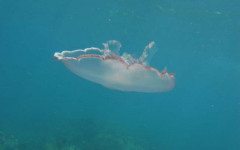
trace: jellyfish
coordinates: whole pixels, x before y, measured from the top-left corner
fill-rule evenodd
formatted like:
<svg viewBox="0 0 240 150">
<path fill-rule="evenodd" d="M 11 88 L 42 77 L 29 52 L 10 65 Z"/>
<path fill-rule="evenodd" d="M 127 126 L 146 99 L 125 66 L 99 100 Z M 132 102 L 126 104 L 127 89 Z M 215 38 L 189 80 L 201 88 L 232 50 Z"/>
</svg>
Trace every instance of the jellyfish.
<svg viewBox="0 0 240 150">
<path fill-rule="evenodd" d="M 152 93 L 161 92 L 165 92 L 169 91 L 173 89 L 175 85 L 175 79 L 173 73 L 168 73 L 166 69 L 160 72 L 155 68 L 149 66 L 147 61 L 151 56 L 156 48 L 154 42 L 149 43 L 144 49 L 142 55 L 138 58 L 134 58 L 131 54 L 124 53 L 120 57 L 119 52 L 121 47 L 121 43 L 115 40 L 112 40 L 102 44 L 104 47 L 102 49 L 94 47 L 69 51 L 55 52 L 54 57 L 58 60 L 62 61 L 67 68 L 77 75 L 83 78 L 88 80 L 102 85 L 108 88 L 124 91 L 130 91 Z"/>
</svg>

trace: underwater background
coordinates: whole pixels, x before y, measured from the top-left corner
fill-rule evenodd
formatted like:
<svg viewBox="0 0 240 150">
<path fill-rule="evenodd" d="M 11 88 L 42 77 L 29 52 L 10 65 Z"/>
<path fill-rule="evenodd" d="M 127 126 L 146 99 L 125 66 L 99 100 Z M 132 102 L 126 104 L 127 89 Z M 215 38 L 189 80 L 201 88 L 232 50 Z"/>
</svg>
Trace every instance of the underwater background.
<svg viewBox="0 0 240 150">
<path fill-rule="evenodd" d="M 0 150 L 240 150 L 240 1 L 236 0 L 229 1 L 225 0 L 122 0 L 60 0 L 26 0 L 22 1 L 12 0 L 0 0 L 0 43 L 1 47 L 0 78 Z M 125 92 L 109 89 L 79 77 L 74 74 L 65 67 L 62 62 L 52 58 L 55 51 L 81 49 L 93 46 L 103 48 L 101 44 L 109 40 L 119 40 L 122 44 L 121 53 L 126 52 L 138 58 L 147 44 L 153 40 L 159 49 L 149 63 L 160 71 L 167 67 L 169 72 L 175 73 L 176 81 L 176 87 L 172 91 L 164 93 L 147 93 Z"/>
</svg>

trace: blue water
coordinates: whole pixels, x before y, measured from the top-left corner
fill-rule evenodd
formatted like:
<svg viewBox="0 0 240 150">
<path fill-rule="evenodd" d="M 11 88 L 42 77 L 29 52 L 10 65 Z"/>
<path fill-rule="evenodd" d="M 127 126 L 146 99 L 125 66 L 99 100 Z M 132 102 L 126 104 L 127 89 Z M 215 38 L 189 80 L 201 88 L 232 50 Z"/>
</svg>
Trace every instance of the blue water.
<svg viewBox="0 0 240 150">
<path fill-rule="evenodd" d="M 23 1 L 5 0 L 0 0 L 0 43 L 1 47 L 0 78 L 0 150 L 61 150 L 65 149 L 98 150 L 234 150 L 240 150 L 240 27 L 240 4 L 238 0 L 229 1 L 205 0 L 199 1 L 177 0 L 147 0 L 87 0 L 60 1 L 28 0 Z M 119 40 L 123 46 L 120 52 L 127 52 L 139 57 L 146 44 L 154 40 L 158 47 L 158 51 L 150 61 L 150 65 L 162 71 L 166 66 L 169 71 L 176 73 L 176 86 L 174 90 L 166 93 L 147 93 L 125 92 L 112 90 L 81 78 L 69 71 L 61 62 L 54 59 L 53 54 L 57 51 L 79 49 L 93 46 L 102 48 L 101 43 L 110 40 Z"/>
</svg>

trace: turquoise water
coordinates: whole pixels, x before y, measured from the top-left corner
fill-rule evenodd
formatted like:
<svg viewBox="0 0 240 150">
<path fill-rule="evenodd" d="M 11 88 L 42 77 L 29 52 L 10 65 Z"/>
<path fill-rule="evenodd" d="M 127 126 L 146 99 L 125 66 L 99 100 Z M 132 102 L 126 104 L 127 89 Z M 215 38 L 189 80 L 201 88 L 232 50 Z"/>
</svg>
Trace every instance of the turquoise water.
<svg viewBox="0 0 240 150">
<path fill-rule="evenodd" d="M 0 150 L 156 150 L 240 150 L 240 79 L 240 21 L 240 2 L 236 0 L 230 1 L 194 1 L 182 0 L 178 1 L 140 0 L 129 0 L 99 1 L 88 0 L 58 1 L 28 0 L 22 1 L 0 0 L 0 43 L 1 47 L 0 80 Z M 150 61 L 150 65 L 162 71 L 166 66 L 169 71 L 176 73 L 176 86 L 174 90 L 166 93 L 147 93 L 125 92 L 109 89 L 81 78 L 70 72 L 61 62 L 54 59 L 53 54 L 57 51 L 79 49 L 93 46 L 102 48 L 101 44 L 109 40 L 119 40 L 122 44 L 121 53 L 126 52 L 140 57 L 142 51 L 147 44 L 152 41 L 156 42 L 158 50 Z"/>
</svg>

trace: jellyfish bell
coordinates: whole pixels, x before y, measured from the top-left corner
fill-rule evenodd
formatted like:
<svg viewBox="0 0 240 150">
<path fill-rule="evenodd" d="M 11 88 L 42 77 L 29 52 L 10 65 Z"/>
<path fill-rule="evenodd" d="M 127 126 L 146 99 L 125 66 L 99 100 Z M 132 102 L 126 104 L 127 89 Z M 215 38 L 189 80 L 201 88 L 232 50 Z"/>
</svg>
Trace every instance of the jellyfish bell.
<svg viewBox="0 0 240 150">
<path fill-rule="evenodd" d="M 103 49 L 92 47 L 88 48 L 69 51 L 56 52 L 54 55 L 55 58 L 63 62 L 67 68 L 77 75 L 90 81 L 98 83 L 106 87 L 118 90 L 124 91 L 147 92 L 151 93 L 154 92 L 164 92 L 169 91 L 173 89 L 175 85 L 175 81 L 174 74 L 166 72 L 167 70 L 160 72 L 156 69 L 147 65 L 147 59 L 150 54 L 149 52 L 155 48 L 154 45 L 156 43 L 152 42 L 146 46 L 143 52 L 141 57 L 138 59 L 134 58 L 129 54 L 125 53 L 121 56 L 118 55 L 121 45 L 118 41 L 113 40 L 106 43 L 103 43 L 104 47 Z"/>
</svg>

